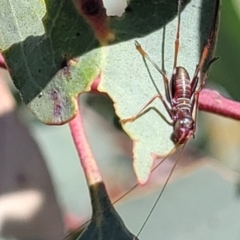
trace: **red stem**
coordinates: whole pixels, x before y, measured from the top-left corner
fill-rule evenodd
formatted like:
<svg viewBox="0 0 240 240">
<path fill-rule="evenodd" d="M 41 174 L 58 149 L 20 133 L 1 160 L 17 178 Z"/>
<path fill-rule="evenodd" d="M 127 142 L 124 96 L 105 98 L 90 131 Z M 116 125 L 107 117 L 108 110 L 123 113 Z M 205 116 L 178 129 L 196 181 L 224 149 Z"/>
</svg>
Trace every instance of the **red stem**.
<svg viewBox="0 0 240 240">
<path fill-rule="evenodd" d="M 86 136 L 84 131 L 84 127 L 82 119 L 80 112 L 80 105 L 78 105 L 78 111 L 76 117 L 69 122 L 69 125 L 71 132 L 75 145 L 78 155 L 86 177 L 88 184 L 91 185 L 95 184 L 98 182 L 102 182 L 103 180 L 93 155 Z"/>
<path fill-rule="evenodd" d="M 203 111 L 209 112 L 233 119 L 240 120 L 240 103 L 226 98 L 222 96 L 216 91 L 207 89 L 203 89 L 200 94 L 199 99 L 199 109 Z"/>
<path fill-rule="evenodd" d="M 4 59 L 1 53 L 0 54 L 0 68 L 8 69 L 6 68 L 8 67 L 6 67 Z"/>
</svg>

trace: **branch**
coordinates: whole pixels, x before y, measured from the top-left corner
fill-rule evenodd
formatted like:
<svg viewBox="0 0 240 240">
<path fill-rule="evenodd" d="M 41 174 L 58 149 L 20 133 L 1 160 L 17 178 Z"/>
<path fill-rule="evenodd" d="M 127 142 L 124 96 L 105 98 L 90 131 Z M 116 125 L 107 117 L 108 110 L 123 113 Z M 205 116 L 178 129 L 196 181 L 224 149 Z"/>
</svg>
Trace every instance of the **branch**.
<svg viewBox="0 0 240 240">
<path fill-rule="evenodd" d="M 208 112 L 217 114 L 226 117 L 238 120 L 240 120 L 240 103 L 226 98 L 222 96 L 216 91 L 207 89 L 203 89 L 200 93 L 199 100 L 199 109 Z"/>
</svg>

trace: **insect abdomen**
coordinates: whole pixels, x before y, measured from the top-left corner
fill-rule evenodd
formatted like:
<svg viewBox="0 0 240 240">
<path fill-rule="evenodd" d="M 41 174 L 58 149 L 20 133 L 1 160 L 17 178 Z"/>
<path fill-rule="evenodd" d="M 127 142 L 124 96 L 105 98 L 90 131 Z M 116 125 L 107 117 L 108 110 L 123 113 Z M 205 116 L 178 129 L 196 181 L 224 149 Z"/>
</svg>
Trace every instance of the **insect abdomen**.
<svg viewBox="0 0 240 240">
<path fill-rule="evenodd" d="M 172 95 L 174 100 L 173 103 L 177 109 L 189 112 L 191 111 L 191 84 L 188 73 L 187 72 L 185 68 L 181 67 L 176 67 L 175 72 L 173 75 L 171 82 L 172 86 Z"/>
<path fill-rule="evenodd" d="M 173 96 L 175 99 L 176 100 L 179 98 L 185 98 L 190 99 L 191 95 L 191 84 L 188 73 L 187 72 L 183 67 L 177 67 L 176 70 L 175 79 L 173 79 L 174 83 L 173 81 L 174 87 L 173 85 L 174 90 L 174 94 Z"/>
<path fill-rule="evenodd" d="M 175 92 L 174 98 L 178 99 L 179 98 L 187 98 L 189 99 L 191 95 L 191 89 L 190 80 L 188 79 L 176 79 L 175 85 L 176 83 Z"/>
</svg>

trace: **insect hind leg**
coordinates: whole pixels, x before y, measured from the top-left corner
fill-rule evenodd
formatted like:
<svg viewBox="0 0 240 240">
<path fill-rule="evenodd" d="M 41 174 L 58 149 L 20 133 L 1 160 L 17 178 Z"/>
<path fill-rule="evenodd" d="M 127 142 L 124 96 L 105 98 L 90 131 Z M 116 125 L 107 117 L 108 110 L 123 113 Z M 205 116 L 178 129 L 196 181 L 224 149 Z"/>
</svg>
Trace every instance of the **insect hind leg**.
<svg viewBox="0 0 240 240">
<path fill-rule="evenodd" d="M 138 112 L 132 117 L 120 120 L 121 123 L 124 124 L 128 122 L 133 122 L 138 118 L 145 114 L 147 112 L 151 110 L 153 110 L 157 112 L 167 124 L 172 125 L 172 122 L 169 122 L 163 114 L 157 109 L 153 107 L 148 107 L 155 99 L 160 98 L 164 104 L 164 105 L 169 112 L 171 112 L 171 110 L 170 110 L 162 96 L 158 94 L 154 96 L 141 108 L 139 112 Z"/>
<path fill-rule="evenodd" d="M 174 70 L 177 66 L 177 61 L 179 49 L 179 45 L 180 31 L 181 14 L 181 0 L 178 0 L 178 9 L 177 13 L 178 17 L 177 28 L 175 42 L 174 58 L 174 63 L 173 68 Z"/>
</svg>

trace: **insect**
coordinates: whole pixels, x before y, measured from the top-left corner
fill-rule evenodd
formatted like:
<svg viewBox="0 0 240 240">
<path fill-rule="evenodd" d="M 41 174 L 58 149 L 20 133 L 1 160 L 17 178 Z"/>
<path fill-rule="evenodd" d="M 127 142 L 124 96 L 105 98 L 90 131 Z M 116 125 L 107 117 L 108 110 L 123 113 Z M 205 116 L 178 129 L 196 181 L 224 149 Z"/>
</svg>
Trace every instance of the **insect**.
<svg viewBox="0 0 240 240">
<path fill-rule="evenodd" d="M 209 69 L 212 63 L 219 58 L 214 58 L 209 61 L 210 54 L 216 37 L 218 17 L 220 0 L 216 0 L 215 10 L 214 14 L 212 27 L 207 42 L 202 51 L 199 62 L 196 67 L 193 77 L 190 79 L 188 72 L 183 66 L 178 66 L 177 62 L 180 40 L 179 42 L 180 34 L 181 10 L 181 0 L 178 0 L 178 18 L 175 42 L 174 60 L 173 67 L 173 71 L 170 81 L 165 73 L 149 56 L 142 47 L 138 41 L 135 41 L 135 45 L 142 57 L 150 77 L 152 79 L 147 63 L 148 60 L 163 78 L 165 90 L 165 98 L 157 88 L 157 94 L 152 97 L 140 110 L 139 112 L 132 117 L 120 120 L 122 124 L 135 121 L 139 117 L 143 115 L 151 103 L 156 99 L 160 99 L 168 114 L 171 120 L 170 124 L 172 125 L 173 131 L 170 138 L 176 144 L 173 150 L 159 163 L 161 163 L 177 148 L 182 145 L 182 148 L 179 155 L 166 180 L 161 191 L 150 212 L 137 235 L 138 237 L 147 222 L 153 210 L 160 198 L 180 158 L 180 156 L 186 144 L 190 138 L 195 137 L 199 94 L 205 85 Z M 208 68 L 204 69 L 206 73 L 201 73 L 206 63 Z M 159 165 L 158 164 L 152 171 Z"/>
<path fill-rule="evenodd" d="M 180 25 L 181 0 L 178 0 L 178 21 L 176 38 L 175 43 L 175 47 L 173 71 L 170 82 L 166 75 L 148 55 L 137 41 L 135 41 L 136 48 L 142 56 L 145 64 L 148 69 L 146 58 L 153 65 L 162 76 L 164 81 L 166 100 L 160 92 L 160 91 L 147 102 L 135 116 L 121 120 L 123 124 L 134 121 L 141 116 L 144 111 L 155 99 L 160 99 L 168 113 L 172 121 L 170 124 L 173 126 L 173 132 L 171 136 L 172 141 L 176 144 L 183 144 L 187 142 L 190 137 L 194 137 L 196 130 L 197 107 L 199 94 L 206 82 L 208 74 L 206 72 L 202 78 L 201 76 L 201 72 L 210 52 L 214 40 L 217 22 L 219 5 L 219 0 L 216 1 L 216 9 L 214 17 L 214 21 L 208 41 L 201 54 L 199 63 L 196 68 L 193 78 L 190 80 L 189 74 L 185 68 L 181 66 L 177 66 L 177 60 L 179 47 Z M 208 64 L 208 70 L 210 66 L 217 58 L 213 58 Z"/>
<path fill-rule="evenodd" d="M 129 118 L 121 120 L 121 123 L 133 122 L 142 115 L 142 114 L 155 99 L 160 99 L 164 106 L 172 121 L 173 131 L 170 139 L 176 144 L 174 150 L 182 144 L 183 148 L 192 136 L 193 138 L 196 131 L 197 110 L 199 93 L 200 93 L 206 82 L 207 77 L 207 73 L 211 64 L 216 60 L 215 58 L 209 61 L 206 73 L 202 77 L 201 73 L 210 53 L 213 42 L 215 38 L 217 25 L 219 5 L 219 0 L 216 0 L 216 4 L 213 23 L 207 43 L 204 47 L 198 64 L 196 68 L 193 76 L 191 80 L 188 73 L 184 67 L 177 65 L 177 61 L 179 48 L 181 7 L 181 0 L 178 0 L 178 17 L 177 30 L 175 42 L 173 72 L 170 81 L 163 70 L 161 70 L 158 66 L 148 55 L 137 41 L 135 43 L 136 48 L 141 55 L 147 68 L 148 68 L 146 59 L 153 65 L 163 78 L 165 89 L 165 97 L 159 92 L 149 100 L 137 114 Z M 137 235 L 138 237 L 147 222 L 163 192 L 171 176 L 176 165 L 180 158 L 180 154 L 168 176 L 160 193 L 151 210 Z M 126 193 L 120 198 L 122 198 L 139 185 L 135 185 Z M 158 165 L 162 163 L 166 158 L 165 157 L 152 171 L 154 171 Z M 171 151 L 168 156 L 173 152 Z"/>
</svg>

